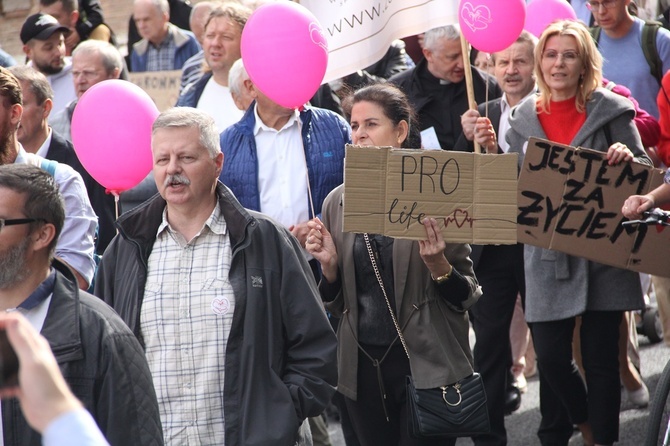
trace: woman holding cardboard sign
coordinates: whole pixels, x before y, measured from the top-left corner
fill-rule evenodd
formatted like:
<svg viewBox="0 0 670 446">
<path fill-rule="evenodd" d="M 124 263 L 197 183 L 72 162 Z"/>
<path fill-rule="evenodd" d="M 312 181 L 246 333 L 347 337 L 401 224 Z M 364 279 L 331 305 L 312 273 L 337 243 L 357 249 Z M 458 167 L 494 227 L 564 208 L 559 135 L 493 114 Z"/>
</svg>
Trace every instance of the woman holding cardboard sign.
<svg viewBox="0 0 670 446">
<path fill-rule="evenodd" d="M 417 388 L 431 388 L 455 383 L 472 375 L 472 356 L 468 341 L 468 309 L 481 295 L 469 258 L 470 248 L 467 244 L 445 244 L 436 219 L 425 218 L 426 241 L 396 240 L 382 235 L 343 233 L 343 189 L 341 185 L 329 194 L 323 205 L 323 223 L 317 219 L 311 221 L 306 248 L 322 264 L 323 278 L 319 286 L 328 309 L 341 319 L 338 331 L 338 389 L 344 396 L 354 429 L 361 445 L 455 445 L 455 439 L 419 440 L 410 438 L 407 418 L 406 376 L 411 375 Z M 408 141 L 408 135 L 419 129 L 405 94 L 391 84 L 377 84 L 358 90 L 352 97 L 351 120 L 353 142 L 358 145 L 408 147 L 416 146 Z"/>
<path fill-rule="evenodd" d="M 611 445 L 618 439 L 620 396 L 618 353 L 619 326 L 624 311 L 641 309 L 644 305 L 638 274 L 563 253 L 527 245 L 525 249 L 526 299 L 526 317 L 531 326 L 539 368 L 542 419 L 538 433 L 543 444 L 567 444 L 575 423 L 581 429 L 585 444 Z M 519 152 L 522 160 L 528 138 L 534 136 L 573 146 L 585 147 L 606 152 L 609 165 L 635 161 L 651 164 L 645 153 L 637 130 L 633 122 L 634 114 L 632 102 L 601 87 L 602 79 L 602 59 L 586 27 L 576 21 L 561 21 L 550 24 L 542 35 L 535 51 L 535 71 L 540 93 L 536 100 L 527 100 L 511 113 L 510 130 L 506 136 L 511 151 Z M 586 383 L 582 379 L 573 362 L 571 345 L 576 316 L 582 316 L 580 335 Z"/>
</svg>

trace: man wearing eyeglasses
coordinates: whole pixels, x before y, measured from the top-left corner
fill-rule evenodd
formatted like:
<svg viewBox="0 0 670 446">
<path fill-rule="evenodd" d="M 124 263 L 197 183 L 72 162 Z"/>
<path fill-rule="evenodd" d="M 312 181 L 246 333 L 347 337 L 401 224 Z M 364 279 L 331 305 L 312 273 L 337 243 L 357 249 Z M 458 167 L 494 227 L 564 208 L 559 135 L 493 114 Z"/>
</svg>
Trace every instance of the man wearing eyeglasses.
<svg viewBox="0 0 670 446">
<path fill-rule="evenodd" d="M 598 41 L 598 47 L 604 59 L 603 68 L 603 75 L 611 81 L 627 87 L 643 109 L 653 116 L 658 120 L 659 114 L 656 100 L 660 87 L 659 80 L 652 74 L 643 49 L 644 42 L 643 33 L 644 21 L 632 15 L 628 8 L 633 0 L 591 0 L 587 4 L 591 10 L 596 22 L 602 28 Z M 667 72 L 670 68 L 670 31 L 660 27 L 656 36 L 656 47 L 662 66 L 662 73 Z"/>
<path fill-rule="evenodd" d="M 34 329 L 47 339 L 63 376 L 75 395 L 89 411 L 112 446 L 141 445 L 163 445 L 158 405 L 148 364 L 141 346 L 130 330 L 113 310 L 99 299 L 77 288 L 76 280 L 71 270 L 53 256 L 66 219 L 63 201 L 53 176 L 34 166 L 18 164 L 0 165 L 0 312 L 14 312 L 22 314 Z M 16 399 L 2 401 L 2 426 L 4 445 L 38 446 L 42 444 L 41 435 L 30 427 Z M 26 375 L 20 375 L 21 385 L 39 386 L 39 382 L 22 382 Z"/>
<path fill-rule="evenodd" d="M 62 110 L 53 114 L 49 121 L 53 129 L 68 140 L 72 142 L 71 131 L 71 121 L 78 99 L 90 88 L 94 85 L 105 80 L 119 79 L 123 66 L 122 56 L 116 47 L 109 43 L 97 40 L 88 40 L 79 44 L 75 49 L 72 56 L 72 77 L 76 98 L 72 101 Z"/>
</svg>

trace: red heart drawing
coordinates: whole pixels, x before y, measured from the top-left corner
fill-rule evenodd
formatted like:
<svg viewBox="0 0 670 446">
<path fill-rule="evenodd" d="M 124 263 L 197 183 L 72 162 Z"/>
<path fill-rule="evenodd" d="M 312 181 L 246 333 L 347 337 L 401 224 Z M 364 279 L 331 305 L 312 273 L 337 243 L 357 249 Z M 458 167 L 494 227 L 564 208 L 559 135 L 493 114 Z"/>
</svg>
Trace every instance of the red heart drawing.
<svg viewBox="0 0 670 446">
<path fill-rule="evenodd" d="M 465 210 L 457 209 L 453 211 L 454 221 L 459 229 L 460 228 L 465 224 L 465 223 L 469 221 L 469 215 L 467 211 Z"/>
<path fill-rule="evenodd" d="M 215 298 L 212 302 L 211 307 L 215 314 L 223 315 L 227 313 L 230 307 L 230 305 L 228 299 L 224 298 L 220 299 Z"/>
<path fill-rule="evenodd" d="M 492 21 L 491 17 L 491 13 L 488 7 L 484 5 L 473 6 L 470 2 L 467 2 L 462 5 L 461 14 L 464 23 L 474 32 L 474 31 L 486 29 Z"/>
</svg>

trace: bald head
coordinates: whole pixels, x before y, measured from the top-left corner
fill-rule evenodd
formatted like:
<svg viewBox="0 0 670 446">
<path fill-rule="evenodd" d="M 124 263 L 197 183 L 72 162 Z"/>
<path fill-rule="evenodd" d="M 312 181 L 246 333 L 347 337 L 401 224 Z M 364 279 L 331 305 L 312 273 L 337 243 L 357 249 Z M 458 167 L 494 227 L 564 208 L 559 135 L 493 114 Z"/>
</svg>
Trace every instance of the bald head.
<svg viewBox="0 0 670 446">
<path fill-rule="evenodd" d="M 204 1 L 194 5 L 190 13 L 189 23 L 191 30 L 195 35 L 200 44 L 202 45 L 203 41 L 205 25 L 209 15 L 215 7 L 215 3 L 210 1 Z"/>
</svg>

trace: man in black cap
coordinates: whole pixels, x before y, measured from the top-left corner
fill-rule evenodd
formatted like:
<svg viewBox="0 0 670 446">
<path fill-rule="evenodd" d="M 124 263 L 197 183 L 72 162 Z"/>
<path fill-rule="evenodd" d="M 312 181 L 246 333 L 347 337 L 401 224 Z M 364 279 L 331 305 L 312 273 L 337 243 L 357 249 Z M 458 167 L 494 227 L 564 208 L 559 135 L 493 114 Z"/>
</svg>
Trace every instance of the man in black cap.
<svg viewBox="0 0 670 446">
<path fill-rule="evenodd" d="M 28 64 L 45 75 L 49 81 L 54 91 L 54 104 L 52 115 L 64 108 L 68 103 L 76 98 L 71 70 L 72 66 L 71 59 L 65 57 L 65 49 L 64 38 L 65 34 L 70 32 L 68 28 L 59 24 L 55 18 L 46 14 L 38 13 L 28 17 L 22 27 L 20 37 L 24 45 L 23 50 L 29 60 Z"/>
</svg>

